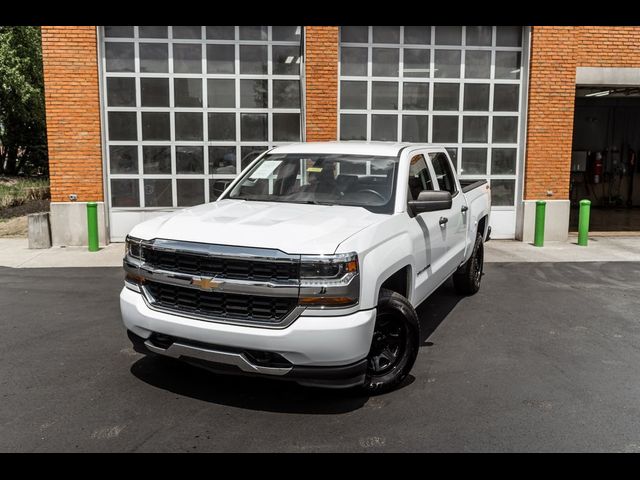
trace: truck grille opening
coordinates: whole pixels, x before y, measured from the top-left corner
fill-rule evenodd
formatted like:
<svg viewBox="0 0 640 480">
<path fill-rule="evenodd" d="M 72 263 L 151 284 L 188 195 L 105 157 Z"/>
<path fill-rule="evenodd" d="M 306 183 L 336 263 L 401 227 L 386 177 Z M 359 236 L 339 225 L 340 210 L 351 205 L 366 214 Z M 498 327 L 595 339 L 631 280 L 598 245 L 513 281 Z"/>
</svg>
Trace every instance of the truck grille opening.
<svg viewBox="0 0 640 480">
<path fill-rule="evenodd" d="M 157 250 L 149 246 L 143 246 L 143 257 L 146 264 L 154 268 L 180 273 L 204 276 L 218 276 L 224 278 L 244 280 L 277 281 L 297 280 L 299 276 L 299 262 L 279 262 L 229 258 L 225 258 L 221 256 L 210 256 L 203 254 Z"/>
<path fill-rule="evenodd" d="M 216 292 L 208 292 L 196 289 L 171 285 L 150 281 L 146 281 L 144 285 L 148 292 L 153 298 L 153 305 L 174 311 L 233 320 L 254 321 L 265 323 L 277 323 L 283 320 L 297 305 L 297 298 L 287 298 L 246 295 L 228 294 Z"/>
</svg>

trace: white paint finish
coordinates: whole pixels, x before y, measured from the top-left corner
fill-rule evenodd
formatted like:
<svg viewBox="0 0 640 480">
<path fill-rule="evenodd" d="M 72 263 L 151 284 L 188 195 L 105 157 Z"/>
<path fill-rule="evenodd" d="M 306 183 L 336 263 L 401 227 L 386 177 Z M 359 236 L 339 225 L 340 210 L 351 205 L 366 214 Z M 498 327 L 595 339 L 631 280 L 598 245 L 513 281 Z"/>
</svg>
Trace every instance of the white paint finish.
<svg viewBox="0 0 640 480">
<path fill-rule="evenodd" d="M 86 206 L 87 202 L 51 202 L 50 207 L 51 237 L 53 246 L 84 246 L 88 245 L 88 238 Z M 105 220 L 105 207 L 104 202 L 96 202 L 98 207 L 98 225 L 99 241 L 100 245 L 104 245 L 108 244 L 108 237 L 107 226 Z"/>
<path fill-rule="evenodd" d="M 491 212 L 490 223 L 491 229 L 491 238 L 496 239 L 515 239 L 515 228 L 516 210 L 499 210 L 493 209 Z"/>
<path fill-rule="evenodd" d="M 545 217 L 545 241 L 566 241 L 568 237 L 570 208 L 570 200 L 546 200 Z M 522 242 L 532 242 L 534 241 L 536 200 L 525 200 L 523 203 L 523 227 Z"/>
<path fill-rule="evenodd" d="M 576 67 L 576 85 L 634 86 L 640 85 L 640 68 L 624 67 Z"/>
</svg>

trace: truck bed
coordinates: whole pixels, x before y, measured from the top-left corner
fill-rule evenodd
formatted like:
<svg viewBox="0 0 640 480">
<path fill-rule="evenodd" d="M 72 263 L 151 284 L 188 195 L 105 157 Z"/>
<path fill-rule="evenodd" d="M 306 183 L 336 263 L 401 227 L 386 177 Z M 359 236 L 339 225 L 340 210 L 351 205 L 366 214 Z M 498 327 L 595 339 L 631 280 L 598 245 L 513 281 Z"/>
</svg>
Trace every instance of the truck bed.
<svg viewBox="0 0 640 480">
<path fill-rule="evenodd" d="M 469 179 L 459 179 L 459 180 L 463 193 L 466 193 L 487 183 L 486 179 L 477 180 Z"/>
</svg>

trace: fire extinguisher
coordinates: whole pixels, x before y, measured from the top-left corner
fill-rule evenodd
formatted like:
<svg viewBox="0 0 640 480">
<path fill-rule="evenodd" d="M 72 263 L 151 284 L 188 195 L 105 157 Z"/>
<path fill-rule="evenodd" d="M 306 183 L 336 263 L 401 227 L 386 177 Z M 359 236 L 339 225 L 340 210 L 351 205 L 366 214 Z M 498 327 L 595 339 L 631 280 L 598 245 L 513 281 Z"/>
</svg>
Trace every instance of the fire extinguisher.
<svg viewBox="0 0 640 480">
<path fill-rule="evenodd" d="M 604 169 L 604 164 L 602 154 L 598 151 L 595 156 L 592 172 L 592 184 L 598 184 L 601 182 Z"/>
</svg>

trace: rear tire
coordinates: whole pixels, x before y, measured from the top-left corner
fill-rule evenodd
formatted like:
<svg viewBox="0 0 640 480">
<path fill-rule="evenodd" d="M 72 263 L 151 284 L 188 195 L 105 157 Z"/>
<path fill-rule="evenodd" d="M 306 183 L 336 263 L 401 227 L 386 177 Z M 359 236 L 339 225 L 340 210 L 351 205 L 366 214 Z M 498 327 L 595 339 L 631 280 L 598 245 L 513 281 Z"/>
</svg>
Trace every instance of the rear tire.
<svg viewBox="0 0 640 480">
<path fill-rule="evenodd" d="M 472 295 L 478 292 L 483 273 L 484 253 L 484 244 L 482 234 L 478 232 L 474 245 L 473 251 L 470 258 L 462 265 L 458 269 L 453 275 L 454 286 L 458 293 L 465 295 Z"/>
<path fill-rule="evenodd" d="M 384 393 L 395 389 L 406 378 L 414 364 L 418 353 L 420 334 L 419 321 L 414 308 L 405 297 L 395 292 L 385 289 L 381 289 L 377 309 L 377 314 L 371 348 L 368 357 L 367 373 L 363 387 L 366 392 L 370 394 Z"/>
</svg>

